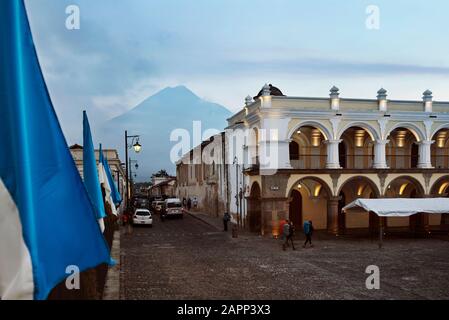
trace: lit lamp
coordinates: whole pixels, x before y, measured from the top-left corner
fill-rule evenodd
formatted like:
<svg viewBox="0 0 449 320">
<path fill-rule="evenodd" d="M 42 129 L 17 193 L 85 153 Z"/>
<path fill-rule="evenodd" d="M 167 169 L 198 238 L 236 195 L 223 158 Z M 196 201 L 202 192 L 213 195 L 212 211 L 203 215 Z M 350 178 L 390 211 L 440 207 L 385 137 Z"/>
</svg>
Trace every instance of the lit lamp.
<svg viewBox="0 0 449 320">
<path fill-rule="evenodd" d="M 142 147 L 139 143 L 138 140 L 133 146 L 135 152 L 138 153 L 140 152 Z"/>
</svg>

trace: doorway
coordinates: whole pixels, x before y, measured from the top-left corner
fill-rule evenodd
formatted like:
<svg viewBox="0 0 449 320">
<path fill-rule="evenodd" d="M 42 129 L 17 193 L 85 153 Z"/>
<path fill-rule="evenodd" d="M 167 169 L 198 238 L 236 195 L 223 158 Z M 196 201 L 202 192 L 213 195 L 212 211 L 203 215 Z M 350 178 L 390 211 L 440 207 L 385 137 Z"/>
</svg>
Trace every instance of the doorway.
<svg viewBox="0 0 449 320">
<path fill-rule="evenodd" d="M 292 221 L 293 225 L 294 225 L 296 230 L 301 230 L 303 221 L 302 216 L 302 197 L 301 193 L 297 190 L 293 190 L 291 195 L 292 199 L 289 209 L 289 220 Z"/>
</svg>

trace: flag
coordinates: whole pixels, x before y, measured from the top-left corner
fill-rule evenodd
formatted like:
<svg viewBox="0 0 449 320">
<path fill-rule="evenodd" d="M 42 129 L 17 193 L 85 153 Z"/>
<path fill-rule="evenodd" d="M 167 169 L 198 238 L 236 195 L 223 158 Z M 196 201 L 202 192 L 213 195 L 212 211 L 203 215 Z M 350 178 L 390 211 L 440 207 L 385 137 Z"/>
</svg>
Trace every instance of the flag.
<svg viewBox="0 0 449 320">
<path fill-rule="evenodd" d="M 106 157 L 105 158 L 103 153 L 101 153 L 102 161 L 104 168 L 108 178 L 109 184 L 111 187 L 111 196 L 115 205 L 120 205 L 122 201 L 122 199 L 121 195 L 118 190 L 118 186 L 116 185 L 114 180 L 112 174 L 107 158 Z"/>
<path fill-rule="evenodd" d="M 83 111 L 83 174 L 85 186 L 94 209 L 95 215 L 102 231 L 105 229 L 103 220 L 106 216 L 101 188 L 99 180 L 99 174 L 97 169 L 97 165 L 90 127 L 86 111 Z"/>
<path fill-rule="evenodd" d="M 76 266 L 81 272 L 103 263 L 112 263 L 107 244 L 96 221 L 95 214 L 82 181 L 69 150 L 56 115 L 43 78 L 33 42 L 23 0 L 0 1 L 0 272 L 0 299 L 46 299 L 51 290 L 68 276 L 67 270 Z"/>
<path fill-rule="evenodd" d="M 110 180 L 109 178 L 110 172 L 109 166 L 105 160 L 102 149 L 102 145 L 100 143 L 99 154 L 99 159 L 98 168 L 100 184 L 103 186 L 104 192 L 104 203 L 109 205 L 112 214 L 117 215 L 117 211 L 116 208 L 115 203 L 112 196 L 113 191 L 112 191 L 115 187 L 114 182 L 111 183 L 112 175 Z M 108 174 L 109 171 L 109 176 Z"/>
</svg>

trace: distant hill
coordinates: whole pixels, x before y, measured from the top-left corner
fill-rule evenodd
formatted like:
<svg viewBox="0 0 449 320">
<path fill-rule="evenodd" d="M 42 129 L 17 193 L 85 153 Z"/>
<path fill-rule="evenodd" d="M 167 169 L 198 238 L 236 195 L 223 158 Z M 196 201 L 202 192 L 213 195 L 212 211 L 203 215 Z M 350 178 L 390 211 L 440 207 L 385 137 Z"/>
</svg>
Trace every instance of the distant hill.
<svg viewBox="0 0 449 320">
<path fill-rule="evenodd" d="M 202 121 L 202 132 L 211 128 L 223 131 L 227 124 L 226 119 L 231 116 L 231 112 L 221 105 L 203 100 L 183 85 L 175 87 L 168 87 L 153 95 L 131 110 L 104 123 L 96 132 L 105 147 L 118 149 L 122 160 L 124 161 L 124 131 L 128 130 L 129 135 L 139 134 L 142 151 L 137 155 L 132 151 L 128 154 L 133 159 L 137 159 L 140 167 L 137 171 L 137 181 L 146 181 L 150 179 L 151 174 L 161 169 L 166 169 L 170 174 L 175 174 L 175 166 L 170 160 L 170 151 L 177 142 L 170 142 L 170 135 L 173 130 L 180 128 L 188 130 L 193 138 L 193 121 Z"/>
</svg>

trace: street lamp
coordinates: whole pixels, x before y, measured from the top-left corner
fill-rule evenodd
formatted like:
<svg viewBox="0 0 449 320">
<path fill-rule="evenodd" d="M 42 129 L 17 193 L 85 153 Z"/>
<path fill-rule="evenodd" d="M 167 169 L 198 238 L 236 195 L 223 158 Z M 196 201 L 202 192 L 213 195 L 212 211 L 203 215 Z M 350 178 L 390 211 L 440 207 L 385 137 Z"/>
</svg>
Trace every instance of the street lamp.
<svg viewBox="0 0 449 320">
<path fill-rule="evenodd" d="M 140 136 L 138 135 L 133 135 L 129 136 L 127 131 L 125 131 L 125 148 L 126 170 L 126 207 L 129 208 L 129 182 L 130 176 L 132 180 L 132 175 L 130 174 L 130 170 L 128 160 L 128 150 L 132 147 L 137 154 L 141 151 L 142 147 L 139 141 Z M 128 139 L 132 139 L 130 145 L 128 145 Z"/>
<path fill-rule="evenodd" d="M 238 224 L 239 227 L 240 225 L 240 220 L 241 220 L 239 208 L 239 187 L 238 178 L 239 174 L 238 169 L 238 159 L 236 155 L 234 158 L 233 165 L 237 166 L 236 167 L 236 193 L 235 197 L 237 210 Z"/>
<path fill-rule="evenodd" d="M 129 169 L 130 179 L 132 183 L 131 184 L 132 188 L 131 189 L 131 196 L 133 195 L 134 191 L 134 181 L 133 177 L 136 178 L 137 176 L 135 172 L 133 173 L 131 168 L 133 163 L 135 163 L 135 166 L 136 170 L 137 170 L 139 166 L 138 165 L 137 160 L 131 160 L 131 158 L 129 158 L 129 165 L 130 165 Z"/>
<path fill-rule="evenodd" d="M 134 150 L 137 154 L 138 153 L 140 152 L 142 147 L 139 143 L 138 138 L 136 142 L 133 146 Z"/>
</svg>

